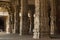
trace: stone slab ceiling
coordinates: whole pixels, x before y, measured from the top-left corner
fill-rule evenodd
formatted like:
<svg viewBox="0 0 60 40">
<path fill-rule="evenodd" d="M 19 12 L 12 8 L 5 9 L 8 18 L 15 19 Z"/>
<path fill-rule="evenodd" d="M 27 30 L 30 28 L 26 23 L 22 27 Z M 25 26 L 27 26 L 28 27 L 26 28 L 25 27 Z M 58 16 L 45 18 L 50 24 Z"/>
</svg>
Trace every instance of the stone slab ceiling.
<svg viewBox="0 0 60 40">
<path fill-rule="evenodd" d="M 1 1 L 8 1 L 9 2 L 11 0 L 0 0 Z"/>
</svg>

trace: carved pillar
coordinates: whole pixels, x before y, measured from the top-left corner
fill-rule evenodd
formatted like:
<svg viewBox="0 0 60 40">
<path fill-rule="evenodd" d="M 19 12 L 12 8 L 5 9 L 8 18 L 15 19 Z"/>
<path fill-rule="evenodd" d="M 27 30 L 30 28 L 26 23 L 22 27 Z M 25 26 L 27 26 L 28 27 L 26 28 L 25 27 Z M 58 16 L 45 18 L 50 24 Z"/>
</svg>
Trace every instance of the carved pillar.
<svg viewBox="0 0 60 40">
<path fill-rule="evenodd" d="M 14 33 L 19 33 L 20 22 L 19 19 L 20 19 L 19 14 L 20 11 L 19 0 L 16 0 L 15 3 L 15 7 L 14 5 L 15 9 L 14 20 Z"/>
<path fill-rule="evenodd" d="M 51 8 L 51 14 L 50 15 L 51 21 L 50 26 L 51 24 L 50 34 L 53 35 L 54 35 L 55 30 L 54 32 L 56 25 L 56 0 L 50 0 Z"/>
<path fill-rule="evenodd" d="M 16 4 L 14 7 L 15 10 L 14 15 L 14 32 L 12 33 L 16 33 Z"/>
<path fill-rule="evenodd" d="M 10 11 L 11 9 L 10 18 L 10 22 L 11 26 L 10 24 L 11 28 L 10 30 L 12 31 L 10 32 L 13 33 L 14 23 L 14 10 L 13 12 L 14 9 L 12 5 L 11 6 Z"/>
<path fill-rule="evenodd" d="M 16 27 L 16 32 L 19 33 L 20 24 L 20 20 L 19 13 L 20 9 L 18 5 L 17 8 L 16 12 L 17 10 L 16 17 L 16 22 L 17 20 L 16 25 L 17 29 Z"/>
<path fill-rule="evenodd" d="M 12 22 L 11 18 L 12 16 L 10 12 L 9 17 L 9 32 L 12 33 Z"/>
<path fill-rule="evenodd" d="M 27 34 L 29 29 L 28 28 L 28 8 L 27 3 L 28 5 L 28 0 L 21 0 L 21 12 L 20 23 L 20 35 Z"/>
<path fill-rule="evenodd" d="M 34 19 L 33 14 L 34 12 L 30 10 L 29 10 L 28 14 L 29 20 L 29 34 L 32 34 L 33 33 L 34 23 Z"/>
<path fill-rule="evenodd" d="M 11 33 L 13 33 L 14 25 L 14 13 L 11 13 Z"/>
<path fill-rule="evenodd" d="M 11 7 L 12 15 L 11 13 L 12 17 L 12 33 L 16 33 L 16 25 L 15 22 L 16 24 L 15 19 L 16 14 L 15 16 L 16 12 L 16 8 L 15 1 L 14 0 L 10 0 L 11 2 Z"/>
<path fill-rule="evenodd" d="M 49 29 L 49 24 L 48 13 L 48 0 L 41 0 L 41 12 L 40 16 L 41 14 L 40 19 L 41 31 L 41 37 L 44 36 L 48 35 Z"/>
<path fill-rule="evenodd" d="M 33 33 L 34 31 L 33 35 L 34 40 L 35 39 L 39 39 L 40 33 L 40 0 L 35 0 L 35 9 L 34 20 L 34 26 Z"/>
<path fill-rule="evenodd" d="M 6 33 L 9 34 L 10 34 L 9 29 L 9 16 L 8 14 L 6 21 Z"/>
</svg>

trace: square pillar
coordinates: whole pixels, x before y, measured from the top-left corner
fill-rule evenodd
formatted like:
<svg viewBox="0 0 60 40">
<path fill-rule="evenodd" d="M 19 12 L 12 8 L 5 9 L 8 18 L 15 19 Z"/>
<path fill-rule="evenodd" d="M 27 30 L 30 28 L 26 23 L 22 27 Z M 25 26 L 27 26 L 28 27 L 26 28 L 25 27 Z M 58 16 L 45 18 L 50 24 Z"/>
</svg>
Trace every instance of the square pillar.
<svg viewBox="0 0 60 40">
<path fill-rule="evenodd" d="M 39 39 L 40 37 L 40 0 L 35 0 L 35 9 L 34 20 L 34 24 L 33 35 L 34 40 L 35 39 Z"/>
<path fill-rule="evenodd" d="M 9 27 L 9 16 L 8 14 L 6 21 L 6 33 L 9 34 L 10 34 Z"/>
<path fill-rule="evenodd" d="M 49 32 L 49 18 L 48 13 L 49 15 L 48 8 L 49 8 L 48 5 L 48 0 L 41 0 L 41 9 L 40 20 L 41 32 L 41 37 L 48 36 Z"/>
<path fill-rule="evenodd" d="M 27 28 L 29 27 L 28 24 L 28 0 L 21 0 L 21 12 L 20 23 L 20 35 L 28 34 L 29 29 Z"/>
<path fill-rule="evenodd" d="M 20 0 L 16 0 L 15 3 L 14 7 L 15 11 L 14 16 L 14 32 L 12 33 L 17 33 L 18 34 L 19 33 L 20 23 L 20 19 L 19 15 L 20 9 L 20 3 L 19 5 Z"/>
<path fill-rule="evenodd" d="M 56 24 L 56 0 L 50 0 L 51 8 L 51 14 L 50 15 L 51 21 L 50 26 L 51 24 L 50 34 L 53 35 L 55 34 Z"/>
</svg>

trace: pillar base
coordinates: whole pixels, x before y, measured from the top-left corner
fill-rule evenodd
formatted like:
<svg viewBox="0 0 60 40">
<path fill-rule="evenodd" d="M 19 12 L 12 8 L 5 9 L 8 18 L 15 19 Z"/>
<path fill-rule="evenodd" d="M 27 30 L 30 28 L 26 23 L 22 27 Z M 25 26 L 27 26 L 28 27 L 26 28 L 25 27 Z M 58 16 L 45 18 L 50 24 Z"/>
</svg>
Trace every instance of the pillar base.
<svg viewBox="0 0 60 40">
<path fill-rule="evenodd" d="M 39 33 L 34 33 L 33 38 L 35 39 L 39 39 Z"/>
<path fill-rule="evenodd" d="M 10 32 L 5 32 L 8 34 L 10 34 Z"/>
<path fill-rule="evenodd" d="M 22 36 L 22 34 L 18 34 L 21 36 Z"/>
<path fill-rule="evenodd" d="M 33 32 L 34 32 L 33 35 L 34 40 L 35 39 L 39 39 L 40 38 L 40 34 L 39 31 L 38 31 L 34 29 Z"/>
</svg>

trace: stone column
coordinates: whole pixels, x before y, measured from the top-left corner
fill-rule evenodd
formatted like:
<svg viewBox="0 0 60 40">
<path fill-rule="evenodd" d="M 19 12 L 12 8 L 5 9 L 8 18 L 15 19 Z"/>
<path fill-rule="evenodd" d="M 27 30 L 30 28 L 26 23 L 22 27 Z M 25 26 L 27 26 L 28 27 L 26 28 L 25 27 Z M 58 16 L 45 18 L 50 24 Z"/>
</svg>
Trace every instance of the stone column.
<svg viewBox="0 0 60 40">
<path fill-rule="evenodd" d="M 12 22 L 11 18 L 12 16 L 10 12 L 9 15 L 9 32 L 12 33 Z"/>
<path fill-rule="evenodd" d="M 21 0 L 21 12 L 20 23 L 20 35 L 27 34 L 28 32 L 28 8 L 27 3 L 28 5 L 28 0 Z"/>
<path fill-rule="evenodd" d="M 12 11 L 13 9 L 12 10 L 13 6 L 11 9 L 10 17 L 9 15 L 10 19 L 10 33 L 13 33 L 14 23 L 14 12 Z"/>
<path fill-rule="evenodd" d="M 41 9 L 40 20 L 41 32 L 41 38 L 43 35 L 43 37 L 48 35 L 49 31 L 49 24 L 48 11 L 48 0 L 41 0 Z"/>
<path fill-rule="evenodd" d="M 9 16 L 8 14 L 6 21 L 6 33 L 9 34 L 10 34 L 9 29 Z"/>
<path fill-rule="evenodd" d="M 33 33 L 34 31 L 33 35 L 34 40 L 35 39 L 39 39 L 40 33 L 40 0 L 35 0 L 35 9 L 34 20 L 34 26 Z"/>
<path fill-rule="evenodd" d="M 11 7 L 12 15 L 11 13 L 12 17 L 11 16 L 12 20 L 12 33 L 16 33 L 15 22 L 16 24 L 15 20 L 15 16 L 16 10 L 15 6 L 16 8 L 15 1 L 17 0 L 13 1 L 15 0 L 10 0 L 11 2 Z"/>
<path fill-rule="evenodd" d="M 16 33 L 19 33 L 20 24 L 20 20 L 19 13 L 20 9 L 18 5 L 17 4 L 16 11 Z"/>
<path fill-rule="evenodd" d="M 15 7 L 14 5 L 15 9 L 14 20 L 14 33 L 19 33 L 19 29 L 20 25 L 19 27 L 20 23 L 19 18 L 20 20 L 19 13 L 20 11 L 19 0 L 16 0 L 15 3 Z"/>
<path fill-rule="evenodd" d="M 55 30 L 54 32 L 56 25 L 56 0 L 50 0 L 51 8 L 51 14 L 50 15 L 51 21 L 50 26 L 51 24 L 50 34 L 53 35 L 54 35 Z"/>
<path fill-rule="evenodd" d="M 10 19 L 10 29 L 11 31 L 9 32 L 13 33 L 14 23 L 14 10 L 13 12 L 14 9 L 12 5 L 11 3 L 11 6 L 10 11 L 11 9 L 10 13 L 10 17 L 9 15 Z"/>
<path fill-rule="evenodd" d="M 34 17 L 33 16 L 34 12 L 30 10 L 29 10 L 28 14 L 30 15 L 28 15 L 29 19 L 29 34 L 32 34 L 33 33 L 34 23 Z"/>
<path fill-rule="evenodd" d="M 16 4 L 14 7 L 15 10 L 14 15 L 14 32 L 12 33 L 16 33 Z"/>
</svg>

